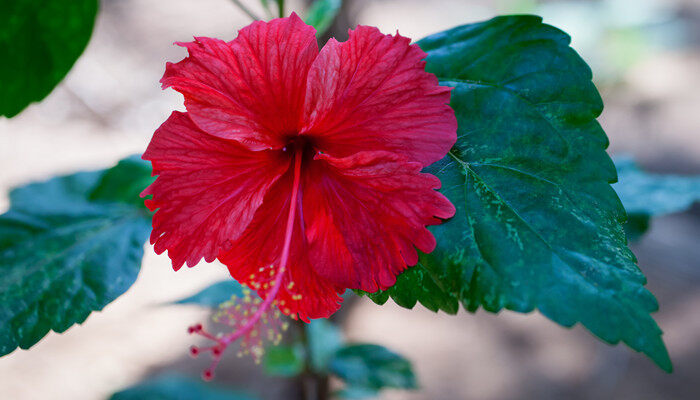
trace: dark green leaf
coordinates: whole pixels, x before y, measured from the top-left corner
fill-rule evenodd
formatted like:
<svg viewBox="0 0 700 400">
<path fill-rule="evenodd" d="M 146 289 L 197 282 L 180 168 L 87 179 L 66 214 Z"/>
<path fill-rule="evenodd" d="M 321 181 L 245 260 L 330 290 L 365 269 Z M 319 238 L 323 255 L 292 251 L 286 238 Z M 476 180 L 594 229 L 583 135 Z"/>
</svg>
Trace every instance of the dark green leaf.
<svg viewBox="0 0 700 400">
<path fill-rule="evenodd" d="M 3 0 L 0 10 L 0 45 L 3 55 L 0 69 L 0 116 L 14 117 L 31 103 L 42 100 L 63 79 L 86 46 L 91 35 L 99 3 L 97 0 L 47 0 L 43 1 L 27 0 Z"/>
<path fill-rule="evenodd" d="M 628 214 L 628 218 L 623 227 L 626 235 L 629 241 L 635 241 L 640 239 L 648 230 L 650 226 L 651 218 L 650 216 L 641 214 Z"/>
<path fill-rule="evenodd" d="M 143 247 L 150 230 L 150 212 L 134 199 L 125 197 L 117 189 L 124 187 L 125 175 L 129 175 L 135 182 L 143 182 L 145 178 L 133 174 L 132 161 L 125 161 L 105 171 L 79 173 L 21 187 L 10 193 L 10 210 L 0 217 L 0 345 L 0 356 L 9 353 L 18 346 L 24 349 L 31 347 L 50 331 L 63 332 L 76 323 L 82 323 L 92 311 L 100 310 L 127 290 L 134 282 L 140 269 Z M 114 193 L 111 199 L 107 193 Z"/>
<path fill-rule="evenodd" d="M 329 361 L 338 349 L 341 348 L 344 342 L 340 330 L 328 320 L 324 319 L 315 319 L 306 324 L 306 332 L 309 348 L 311 365 L 314 370 L 322 373 L 327 371 Z"/>
<path fill-rule="evenodd" d="M 339 377 L 345 381 L 349 388 L 361 388 L 378 390 L 384 388 L 393 388 L 412 389 L 418 387 L 409 361 L 381 346 L 370 344 L 353 344 L 345 347 L 337 351 L 330 363 L 330 370 Z"/>
<path fill-rule="evenodd" d="M 105 172 L 90 195 L 90 200 L 99 201 L 103 200 L 108 202 L 119 201 L 139 207 L 143 207 L 143 200 L 139 194 L 149 185 L 153 182 L 155 178 L 151 176 L 151 167 L 150 163 L 142 161 L 138 155 L 134 155 L 120 161 L 116 168 L 110 169 Z"/>
<path fill-rule="evenodd" d="M 223 400 L 251 400 L 254 398 L 239 392 L 217 387 L 216 385 L 202 382 L 201 380 L 174 374 L 167 374 L 141 383 L 114 394 L 109 398 L 112 400 Z"/>
<path fill-rule="evenodd" d="M 291 346 L 282 345 L 274 346 L 269 346 L 266 350 L 263 361 L 263 364 L 266 372 L 271 375 L 284 376 L 289 377 L 298 375 L 304 370 L 304 351 L 302 345 L 298 344 Z"/>
<path fill-rule="evenodd" d="M 543 23 L 537 16 L 506 16 L 437 33 L 417 43 L 428 54 L 426 70 L 435 74 L 443 85 L 453 86 L 451 105 L 458 119 L 458 141 L 447 157 L 425 169 L 441 178 L 444 193 L 458 209 L 454 218 L 431 229 L 439 243 L 433 253 L 421 256 L 419 282 L 399 281 L 392 293 L 415 293 L 416 301 L 437 303 L 430 293 L 421 293 L 411 288 L 431 283 L 441 288 L 440 297 L 449 292 L 470 311 L 482 307 L 494 313 L 504 308 L 520 312 L 538 311 L 567 328 L 579 322 L 609 344 L 621 341 L 651 357 L 663 370 L 671 371 L 671 363 L 661 337 L 661 331 L 649 314 L 659 308 L 653 295 L 644 288 L 646 281 L 628 247 L 621 224 L 625 219 L 625 210 L 609 183 L 616 181 L 616 170 L 605 150 L 609 141 L 596 119 L 604 106 L 591 80 L 591 70 L 569 46 L 570 38 L 564 32 Z"/>
<path fill-rule="evenodd" d="M 700 176 L 687 176 L 652 174 L 641 170 L 635 163 L 631 157 L 624 156 L 615 158 L 615 164 L 618 170 L 619 182 L 613 186 L 620 198 L 629 216 L 629 220 L 625 226 L 626 231 L 631 239 L 640 236 L 648 227 L 650 217 L 682 211 L 688 208 L 695 202 L 700 201 Z"/>
<path fill-rule="evenodd" d="M 432 311 L 442 310 L 450 314 L 456 314 L 459 309 L 459 303 L 456 297 L 447 291 L 435 280 L 429 276 L 430 272 L 421 265 L 415 268 L 411 268 L 397 278 L 397 283 L 393 286 L 385 291 L 381 291 L 367 295 L 376 303 L 379 304 L 384 304 L 390 296 L 398 305 L 407 308 L 413 308 L 418 301 L 425 307 Z M 365 292 L 358 292 L 361 296 Z"/>
<path fill-rule="evenodd" d="M 227 301 L 234 295 L 238 296 L 239 298 L 243 298 L 242 286 L 234 280 L 232 279 L 215 283 L 211 285 L 199 292 L 191 296 L 176 302 L 178 304 L 195 304 L 214 308 Z"/>
<path fill-rule="evenodd" d="M 342 5 L 342 0 L 315 0 L 309 9 L 306 17 L 305 22 L 315 28 L 319 37 L 323 35 L 328 29 L 337 15 Z"/>
</svg>

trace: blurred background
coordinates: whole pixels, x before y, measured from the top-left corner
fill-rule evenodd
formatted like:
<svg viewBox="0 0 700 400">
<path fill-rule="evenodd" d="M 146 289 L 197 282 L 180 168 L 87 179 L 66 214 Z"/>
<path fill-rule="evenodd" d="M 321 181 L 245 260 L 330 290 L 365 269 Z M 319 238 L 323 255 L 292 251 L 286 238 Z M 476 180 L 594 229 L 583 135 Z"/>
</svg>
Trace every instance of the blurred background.
<svg viewBox="0 0 700 400">
<path fill-rule="evenodd" d="M 675 373 L 666 375 L 647 359 L 623 346 L 613 347 L 601 343 L 581 327 L 565 330 L 538 314 L 461 312 L 456 316 L 433 313 L 419 306 L 412 312 L 390 303 L 382 307 L 359 297 L 343 308 L 342 329 L 349 341 L 379 343 L 411 359 L 421 388 L 414 392 L 384 390 L 381 399 L 660 399 L 697 399 L 700 395 L 700 208 L 697 204 L 688 211 L 653 219 L 650 232 L 632 247 L 662 309 L 655 315 L 675 365 Z M 398 32 L 414 39 L 457 25 L 508 13 L 535 13 L 571 34 L 574 47 L 590 65 L 606 105 L 601 122 L 610 139 L 612 154 L 631 154 L 646 170 L 665 173 L 700 174 L 700 0 L 612 0 L 584 1 L 483 0 L 347 0 L 331 32 L 343 40 L 348 26 L 359 23 L 378 26 L 384 33 Z M 7 209 L 9 188 L 73 171 L 108 167 L 130 154 L 143 152 L 151 136 L 173 109 L 182 109 L 182 98 L 174 91 L 161 92 L 159 82 L 166 61 L 179 61 L 186 53 L 172 42 L 191 40 L 193 35 L 230 39 L 251 20 L 229 0 L 103 0 L 90 45 L 63 82 L 43 102 L 32 105 L 16 118 L 0 120 L 0 212 Z M 166 255 L 156 256 L 149 245 L 137 283 L 119 299 L 61 335 L 51 333 L 30 351 L 17 351 L 0 359 L 0 399 L 101 399 L 148 376 L 171 370 L 197 377 L 208 361 L 187 358 L 187 348 L 195 340 L 186 334 L 188 324 L 209 319 L 209 313 L 199 307 L 167 305 L 229 275 L 216 263 L 174 273 Z M 254 393 L 263 399 L 292 399 L 294 380 L 267 377 L 250 359 L 225 356 L 216 381 Z M 305 2 L 288 1 L 288 9 L 304 14 Z M 262 15 L 258 0 L 240 0 Z"/>
</svg>

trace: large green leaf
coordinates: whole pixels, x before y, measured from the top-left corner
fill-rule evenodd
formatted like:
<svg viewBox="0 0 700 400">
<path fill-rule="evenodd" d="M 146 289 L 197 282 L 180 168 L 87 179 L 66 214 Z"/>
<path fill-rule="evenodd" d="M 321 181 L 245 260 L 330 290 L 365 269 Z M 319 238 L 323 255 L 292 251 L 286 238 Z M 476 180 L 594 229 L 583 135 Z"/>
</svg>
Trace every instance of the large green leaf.
<svg viewBox="0 0 700 400">
<path fill-rule="evenodd" d="M 175 374 L 166 374 L 143 382 L 114 394 L 110 398 L 110 400 L 220 400 L 251 400 L 254 398 L 240 392 L 218 387 L 215 385 L 204 383 L 201 380 Z"/>
<path fill-rule="evenodd" d="M 690 176 L 651 174 L 640 169 L 631 157 L 627 156 L 615 157 L 615 162 L 620 180 L 614 186 L 630 218 L 625 225 L 625 230 L 631 239 L 637 238 L 648 229 L 650 217 L 679 212 L 687 209 L 694 203 L 700 200 L 700 176 Z"/>
<path fill-rule="evenodd" d="M 14 117 L 32 102 L 43 100 L 66 75 L 85 48 L 91 35 L 99 4 L 98 0 L 4 0 L 0 9 L 0 43 L 3 55 L 0 69 L 0 116 Z"/>
<path fill-rule="evenodd" d="M 24 349 L 31 347 L 50 331 L 63 332 L 76 323 L 82 323 L 92 311 L 99 310 L 125 292 L 134 282 L 140 269 L 143 247 L 150 230 L 150 212 L 133 198 L 123 197 L 125 193 L 137 193 L 148 180 L 150 173 L 145 162 L 130 158 L 105 171 L 79 173 L 21 187 L 10 193 L 10 210 L 0 217 L 0 355 L 7 354 L 19 346 Z"/>
<path fill-rule="evenodd" d="M 353 344 L 342 348 L 336 352 L 330 363 L 330 370 L 342 379 L 351 388 L 360 388 L 374 390 L 385 388 L 413 389 L 417 387 L 416 380 L 410 362 L 401 356 L 381 346 L 372 344 Z"/>
<path fill-rule="evenodd" d="M 645 353 L 665 370 L 671 371 L 671 363 L 661 337 L 661 331 L 649 314 L 659 308 L 653 295 L 644 288 L 646 281 L 627 245 L 621 224 L 625 219 L 625 210 L 609 183 L 616 181 L 616 170 L 605 150 L 609 141 L 596 120 L 603 106 L 587 65 L 569 46 L 569 36 L 533 16 L 506 16 L 441 32 L 417 42 L 427 54 L 427 70 L 435 74 L 443 85 L 453 86 L 451 105 L 458 119 L 458 141 L 447 157 L 426 169 L 442 180 L 442 191 L 458 209 L 454 218 L 432 229 L 438 244 L 434 252 L 420 257 L 420 275 L 410 270 L 415 280 L 400 280 L 390 291 L 395 297 L 412 295 L 423 304 L 449 303 L 434 298 L 450 294 L 471 311 L 481 307 L 493 313 L 505 308 L 520 312 L 538 311 L 567 328 L 579 322 L 607 343 L 625 342 L 634 349 Z M 435 293 L 413 289 L 428 285 L 440 288 Z M 405 297 L 396 302 L 411 305 Z M 453 306 L 440 308 L 453 313 Z"/>
</svg>

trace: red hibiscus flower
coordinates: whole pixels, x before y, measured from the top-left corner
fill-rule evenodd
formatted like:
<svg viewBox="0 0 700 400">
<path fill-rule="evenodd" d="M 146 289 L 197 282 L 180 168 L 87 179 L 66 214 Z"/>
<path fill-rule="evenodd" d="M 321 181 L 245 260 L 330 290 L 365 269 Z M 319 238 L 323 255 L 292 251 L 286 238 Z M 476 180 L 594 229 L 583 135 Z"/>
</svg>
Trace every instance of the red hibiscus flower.
<svg viewBox="0 0 700 400">
<path fill-rule="evenodd" d="M 179 44 L 187 48 L 190 56 L 175 64 L 168 63 L 161 83 L 184 94 L 186 113 L 174 112 L 155 133 L 142 158 L 151 160 L 156 181 L 142 193 L 153 197 L 146 204 L 155 212 L 151 240 L 159 254 L 167 250 L 175 269 L 217 259 L 227 266 L 234 279 L 256 291 L 262 299 L 235 333 L 215 341 L 224 346 L 251 331 L 253 325 L 272 306 L 302 320 L 329 316 L 341 306 L 339 294 L 350 288 L 372 292 L 392 286 L 398 274 L 418 261 L 417 250 L 431 252 L 436 240 L 426 228 L 454 215 L 454 206 L 437 190 L 441 184 L 435 176 L 420 172 L 422 168 L 444 157 L 456 140 L 457 122 L 449 104 L 450 88 L 439 86 L 435 76 L 424 71 L 426 54 L 406 37 L 381 34 L 377 28 L 359 26 L 343 44 L 332 39 L 319 51 L 314 30 L 294 14 L 287 18 L 254 23 L 240 30 L 237 38 L 229 42 L 207 38 Z"/>
</svg>

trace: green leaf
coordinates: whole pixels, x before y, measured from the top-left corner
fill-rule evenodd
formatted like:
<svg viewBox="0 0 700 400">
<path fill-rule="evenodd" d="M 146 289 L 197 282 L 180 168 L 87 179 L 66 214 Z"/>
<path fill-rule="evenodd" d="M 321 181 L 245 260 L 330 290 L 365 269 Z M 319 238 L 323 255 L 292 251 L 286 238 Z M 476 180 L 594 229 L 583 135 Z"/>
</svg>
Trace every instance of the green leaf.
<svg viewBox="0 0 700 400">
<path fill-rule="evenodd" d="M 627 220 L 623 226 L 625 233 L 629 241 L 631 242 L 639 240 L 648 230 L 650 226 L 651 221 L 651 217 L 647 215 L 637 214 L 629 214 Z"/>
<path fill-rule="evenodd" d="M 10 210 L 0 217 L 0 329 L 0 355 L 6 354 L 18 347 L 26 349 L 35 344 L 50 331 L 63 332 L 76 323 L 82 323 L 92 311 L 100 310 L 127 290 L 134 282 L 139 272 L 144 244 L 150 231 L 150 212 L 134 199 L 126 197 L 118 190 L 127 187 L 125 174 L 136 182 L 144 182 L 148 179 L 132 174 L 134 160 L 130 158 L 105 171 L 79 173 L 25 186 L 10 192 Z M 144 169 L 142 173 L 149 177 L 151 172 Z"/>
<path fill-rule="evenodd" d="M 14 117 L 32 102 L 43 100 L 66 75 L 85 48 L 91 35 L 99 4 L 98 0 L 48 0 L 44 1 L 24 0 L 3 0 L 0 16 L 0 44 L 3 54 L 0 71 L 0 116 Z"/>
<path fill-rule="evenodd" d="M 118 163 L 117 167 L 106 170 L 98 182 L 96 186 L 90 194 L 90 200 L 96 201 L 100 201 L 104 200 L 109 202 L 118 201 L 133 205 L 142 209 L 144 202 L 140 197 L 140 193 L 156 179 L 150 175 L 152 170 L 150 163 L 141 160 L 139 155 L 133 155 L 122 160 Z"/>
<path fill-rule="evenodd" d="M 312 368 L 316 371 L 323 373 L 327 371 L 330 360 L 338 349 L 342 347 L 344 343 L 342 335 L 339 329 L 329 321 L 325 319 L 314 319 L 305 325 L 309 351 L 309 355 Z"/>
<path fill-rule="evenodd" d="M 417 389 L 416 380 L 409 361 L 397 354 L 390 351 L 382 346 L 370 344 L 354 344 L 344 347 L 336 352 L 330 364 L 330 371 L 345 381 L 349 388 L 377 390 L 384 388 Z"/>
<path fill-rule="evenodd" d="M 619 182 L 614 187 L 621 199 L 628 214 L 628 219 L 624 226 L 625 231 L 629 240 L 637 240 L 649 229 L 651 217 L 682 211 L 688 208 L 695 202 L 700 201 L 700 177 L 696 176 L 663 175 L 646 173 L 639 168 L 630 156 L 616 157 L 615 163 L 618 171 Z"/>
<path fill-rule="evenodd" d="M 109 400 L 191 400 L 195 399 L 200 400 L 253 400 L 254 398 L 250 396 L 239 392 L 217 387 L 216 385 L 202 382 L 201 380 L 174 374 L 166 374 L 147 381 L 143 382 L 112 395 Z"/>
<path fill-rule="evenodd" d="M 689 176 L 650 174 L 640 169 L 631 157 L 623 156 L 615 158 L 615 163 L 618 172 L 619 182 L 614 187 L 622 202 L 629 216 L 629 220 L 625 226 L 626 231 L 631 239 L 638 237 L 648 229 L 650 217 L 683 211 L 687 209 L 694 203 L 700 201 L 700 176 Z"/>
<path fill-rule="evenodd" d="M 439 296 L 449 293 L 470 311 L 482 308 L 495 313 L 504 308 L 524 313 L 536 310 L 567 328 L 579 322 L 604 341 L 612 344 L 621 341 L 651 357 L 664 370 L 671 371 L 671 363 L 661 337 L 662 332 L 649 314 L 659 308 L 653 295 L 644 288 L 646 281 L 627 245 L 622 226 L 626 214 L 610 183 L 616 180 L 616 170 L 605 150 L 609 141 L 596 119 L 602 111 L 602 101 L 592 81 L 590 68 L 569 46 L 570 36 L 532 16 L 506 16 L 441 32 L 417 42 L 428 55 L 426 70 L 435 74 L 443 85 L 453 86 L 451 105 L 458 119 L 458 141 L 447 157 L 425 169 L 442 179 L 442 191 L 458 209 L 454 218 L 431 229 L 439 245 L 430 255 L 421 255 L 419 269 L 426 271 L 410 282 L 400 279 L 392 289 L 393 295 L 411 293 L 422 303 L 438 303 L 430 292 L 418 292 L 411 288 L 432 284 L 440 288 Z"/>
<path fill-rule="evenodd" d="M 317 37 L 321 36 L 326 32 L 333 22 L 339 11 L 342 5 L 342 0 L 315 0 L 309 9 L 305 18 L 305 22 L 315 28 L 317 32 Z"/>
<path fill-rule="evenodd" d="M 215 283 L 207 287 L 201 291 L 189 297 L 177 301 L 176 304 L 195 304 L 207 307 L 217 308 L 221 304 L 231 299 L 234 294 L 240 298 L 243 298 L 242 286 L 236 281 L 231 279 Z"/>
<path fill-rule="evenodd" d="M 453 315 L 457 313 L 459 309 L 459 303 L 458 299 L 440 285 L 438 280 L 431 277 L 430 272 L 419 263 L 417 268 L 410 268 L 399 276 L 395 285 L 384 291 L 380 291 L 373 293 L 368 293 L 358 290 L 354 291 L 361 296 L 367 295 L 371 300 L 380 305 L 385 304 L 390 297 L 400 306 L 411 309 L 419 302 L 428 309 L 435 312 L 441 310 Z"/>
<path fill-rule="evenodd" d="M 267 347 L 264 356 L 263 363 L 266 373 L 273 375 L 289 377 L 295 376 L 299 374 L 303 371 L 305 362 L 303 346 L 299 344 L 291 346 L 280 345 Z"/>
</svg>

